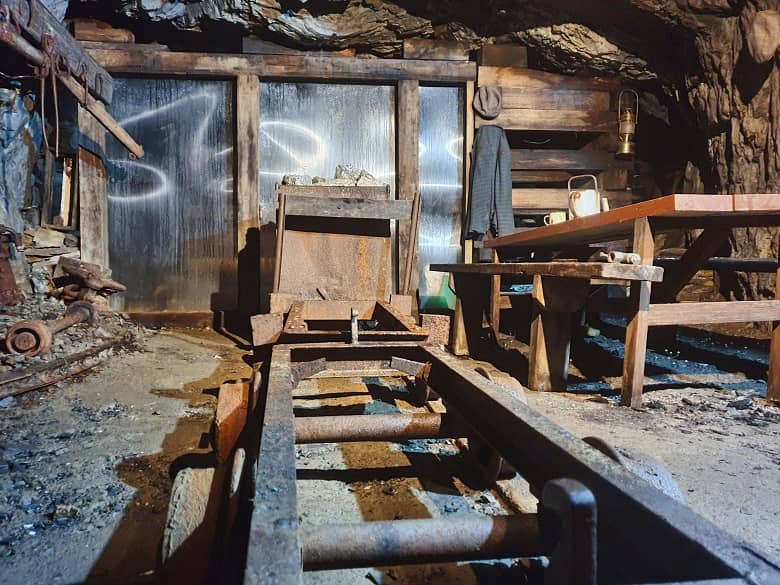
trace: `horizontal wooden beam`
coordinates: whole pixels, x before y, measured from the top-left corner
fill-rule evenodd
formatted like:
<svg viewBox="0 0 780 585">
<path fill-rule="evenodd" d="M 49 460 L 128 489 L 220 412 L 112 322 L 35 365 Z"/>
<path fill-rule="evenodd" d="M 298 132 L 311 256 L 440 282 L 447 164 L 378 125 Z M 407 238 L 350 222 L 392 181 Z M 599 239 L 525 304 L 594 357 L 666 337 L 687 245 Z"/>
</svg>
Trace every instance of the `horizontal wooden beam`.
<svg viewBox="0 0 780 585">
<path fill-rule="evenodd" d="M 480 66 L 478 72 L 478 85 L 489 85 L 530 89 L 555 90 L 593 90 L 616 91 L 620 86 L 618 80 L 608 80 L 595 77 L 581 77 L 551 73 L 532 69 L 512 67 L 494 67 Z"/>
<path fill-rule="evenodd" d="M 501 275 L 534 275 L 590 279 L 597 278 L 603 279 L 634 280 L 660 282 L 663 276 L 663 270 L 658 267 L 649 265 L 635 265 L 598 262 L 527 262 L 523 263 L 477 263 L 455 264 L 432 264 L 429 270 L 433 271 L 486 276 Z"/>
<path fill-rule="evenodd" d="M 762 301 L 691 302 L 677 303 L 651 304 L 649 310 L 648 324 L 652 326 L 730 323 L 740 323 L 758 321 L 773 321 L 780 320 L 780 301 L 774 300 Z"/>
<path fill-rule="evenodd" d="M 252 74 L 268 79 L 317 79 L 377 82 L 388 82 L 408 79 L 413 80 L 447 82 L 463 82 L 475 79 L 477 66 L 471 62 L 395 59 L 365 59 L 336 56 L 323 56 L 319 54 L 303 55 L 226 54 L 142 50 L 125 51 L 112 48 L 90 48 L 90 54 L 110 72 L 124 74 L 161 74 L 183 76 L 233 76 L 241 74 Z"/>
<path fill-rule="evenodd" d="M 540 149 L 512 149 L 512 170 L 600 170 L 606 168 L 616 160 L 614 154 L 603 151 L 579 150 Z"/>
<path fill-rule="evenodd" d="M 613 112 L 582 109 L 549 109 L 545 110 L 527 109 L 503 109 L 496 118 L 488 120 L 476 117 L 475 122 L 477 127 L 485 125 L 497 125 L 508 130 L 579 132 L 607 132 L 616 127 L 616 121 Z"/>
<path fill-rule="evenodd" d="M 412 201 L 406 200 L 377 200 L 342 198 L 304 197 L 287 195 L 286 199 L 285 214 L 290 215 L 313 216 L 334 218 L 369 219 L 409 220 L 411 213 Z"/>
<path fill-rule="evenodd" d="M 548 89 L 502 87 L 501 110 L 512 109 L 554 110 L 560 109 L 568 110 L 610 111 L 611 95 L 609 91 L 576 89 L 560 89 L 552 91 Z M 617 117 L 614 113 L 612 116 L 617 124 Z"/>
<path fill-rule="evenodd" d="M 511 171 L 512 183 L 565 183 L 575 173 L 562 170 L 526 170 L 524 171 Z"/>
</svg>

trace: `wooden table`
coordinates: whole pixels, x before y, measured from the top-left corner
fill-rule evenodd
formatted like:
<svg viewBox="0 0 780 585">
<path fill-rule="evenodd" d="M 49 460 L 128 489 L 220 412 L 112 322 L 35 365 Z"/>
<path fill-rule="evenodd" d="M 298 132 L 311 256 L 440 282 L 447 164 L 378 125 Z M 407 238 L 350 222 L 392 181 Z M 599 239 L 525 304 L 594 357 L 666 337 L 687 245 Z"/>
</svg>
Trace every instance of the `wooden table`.
<svg viewBox="0 0 780 585">
<path fill-rule="evenodd" d="M 662 282 L 653 287 L 651 279 L 636 278 L 631 284 L 631 296 L 626 304 L 614 303 L 612 307 L 598 307 L 603 312 L 626 313 L 628 320 L 625 348 L 621 400 L 623 405 L 640 406 L 643 386 L 648 326 L 775 321 L 771 344 L 767 396 L 780 402 L 780 304 L 779 300 L 757 301 L 674 303 L 677 294 L 726 240 L 734 227 L 780 226 L 780 194 L 701 195 L 675 194 L 558 224 L 527 230 L 485 242 L 484 246 L 496 249 L 502 256 L 508 248 L 560 250 L 591 244 L 605 243 L 628 238 L 633 240 L 633 251 L 639 255 L 643 266 L 653 265 L 655 252 L 654 231 L 673 228 L 703 228 L 702 233 L 675 265 L 665 272 Z M 776 278 L 780 285 L 780 270 Z M 533 389 L 531 372 L 529 384 Z"/>
</svg>

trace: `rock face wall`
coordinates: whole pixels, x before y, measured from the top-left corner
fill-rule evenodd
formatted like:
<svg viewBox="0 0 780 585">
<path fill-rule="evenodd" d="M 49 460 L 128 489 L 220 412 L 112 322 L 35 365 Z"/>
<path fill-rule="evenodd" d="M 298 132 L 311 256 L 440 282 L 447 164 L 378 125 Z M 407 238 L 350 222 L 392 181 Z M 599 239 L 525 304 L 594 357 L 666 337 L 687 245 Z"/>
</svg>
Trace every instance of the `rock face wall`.
<svg viewBox="0 0 780 585">
<path fill-rule="evenodd" d="M 164 0 L 103 0 L 99 5 L 125 21 L 168 23 L 172 29 L 204 31 L 215 21 L 251 34 L 300 48 L 339 49 L 350 47 L 380 56 L 398 56 L 404 37 L 458 38 L 476 47 L 485 42 L 520 42 L 533 49 L 543 67 L 564 72 L 588 72 L 616 75 L 666 97 L 666 106 L 678 109 L 681 117 L 690 119 L 699 130 L 681 189 L 708 192 L 780 192 L 780 73 L 777 66 L 780 43 L 780 0 L 521 0 L 488 0 L 478 3 L 465 0 L 384 1 L 380 0 L 206 0 L 185 2 Z M 731 243 L 736 254 L 747 256 L 778 255 L 775 235 L 765 228 L 738 233 Z M 734 295 L 756 296 L 765 293 L 763 284 L 743 276 L 734 285 Z M 98 3 L 88 0 L 70 0 L 70 10 L 87 16 Z M 63 0 L 49 0 L 60 8 Z"/>
</svg>

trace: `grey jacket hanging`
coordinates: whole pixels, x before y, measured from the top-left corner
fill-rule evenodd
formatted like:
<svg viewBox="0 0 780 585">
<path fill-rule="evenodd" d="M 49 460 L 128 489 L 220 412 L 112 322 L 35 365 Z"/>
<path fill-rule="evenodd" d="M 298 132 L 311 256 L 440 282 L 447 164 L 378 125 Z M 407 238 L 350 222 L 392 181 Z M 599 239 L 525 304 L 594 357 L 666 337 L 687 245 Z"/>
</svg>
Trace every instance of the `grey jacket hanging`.
<svg viewBox="0 0 780 585">
<path fill-rule="evenodd" d="M 482 239 L 491 227 L 499 237 L 513 233 L 515 228 L 512 207 L 511 153 L 504 130 L 497 126 L 483 126 L 478 129 L 475 139 L 468 233 L 468 239 Z"/>
</svg>

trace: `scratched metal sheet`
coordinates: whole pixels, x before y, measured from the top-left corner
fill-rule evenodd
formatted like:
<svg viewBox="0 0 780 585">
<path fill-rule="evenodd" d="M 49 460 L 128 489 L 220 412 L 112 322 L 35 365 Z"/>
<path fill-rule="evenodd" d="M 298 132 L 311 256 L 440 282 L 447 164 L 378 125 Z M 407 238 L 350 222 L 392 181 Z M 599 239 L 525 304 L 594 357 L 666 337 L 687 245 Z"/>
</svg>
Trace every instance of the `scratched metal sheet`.
<svg viewBox="0 0 780 585">
<path fill-rule="evenodd" d="M 446 274 L 428 271 L 427 267 L 433 263 L 446 263 L 459 262 L 461 255 L 461 226 L 463 187 L 463 92 L 460 88 L 423 86 L 420 90 L 420 140 L 419 144 L 421 208 L 419 236 L 420 275 L 420 305 L 422 309 L 454 308 L 454 297 L 449 288 Z"/>
<path fill-rule="evenodd" d="M 112 138 L 107 139 L 110 257 L 114 278 L 128 285 L 124 309 L 130 311 L 185 311 L 228 310 L 236 307 L 236 266 L 235 199 L 233 187 L 234 85 L 227 81 L 115 78 L 115 92 L 111 112 L 145 148 L 146 156 L 140 160 L 130 160 L 126 151 Z"/>
<path fill-rule="evenodd" d="M 350 164 L 359 169 L 364 169 L 395 190 L 395 86 L 273 82 L 261 83 L 260 124 L 260 193 L 262 226 L 261 231 L 261 288 L 263 293 L 270 292 L 273 273 L 276 198 L 275 185 L 281 182 L 285 173 L 333 178 L 337 164 Z"/>
</svg>

